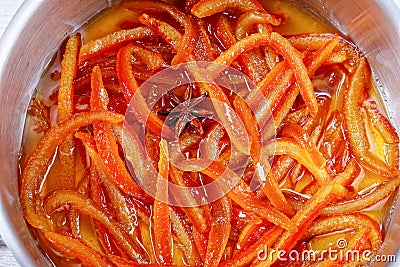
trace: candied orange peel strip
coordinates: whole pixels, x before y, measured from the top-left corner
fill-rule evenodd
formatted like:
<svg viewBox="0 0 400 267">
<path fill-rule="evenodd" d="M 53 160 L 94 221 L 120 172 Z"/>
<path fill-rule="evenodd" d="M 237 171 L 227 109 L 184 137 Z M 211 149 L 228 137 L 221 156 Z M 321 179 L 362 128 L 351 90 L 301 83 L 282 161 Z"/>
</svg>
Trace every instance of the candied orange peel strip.
<svg viewBox="0 0 400 267">
<path fill-rule="evenodd" d="M 392 192 L 396 190 L 400 184 L 400 176 L 394 177 L 396 178 L 391 178 L 383 183 L 378 185 L 374 187 L 368 192 L 351 199 L 342 201 L 340 202 L 332 203 L 324 208 L 322 212 L 323 215 L 336 215 L 350 213 L 360 211 L 373 205 L 384 199 L 389 196 Z"/>
<path fill-rule="evenodd" d="M 226 130 L 233 143 L 239 151 L 246 155 L 250 155 L 251 146 L 250 141 L 245 131 L 245 127 L 239 117 L 234 115 L 232 116 L 226 116 L 226 114 L 230 114 L 234 110 L 227 96 L 224 92 L 221 87 L 214 83 L 202 82 L 201 84 L 204 89 L 209 95 L 218 116 Z M 192 72 L 196 80 L 202 81 L 205 79 L 194 68 Z"/>
<path fill-rule="evenodd" d="M 240 40 L 213 61 L 219 65 L 229 65 L 241 54 L 255 47 L 266 46 L 272 47 L 278 54 L 282 55 L 293 72 L 299 85 L 300 93 L 311 113 L 315 115 L 318 110 L 318 106 L 312 83 L 308 75 L 307 69 L 303 62 L 302 55 L 290 44 L 286 38 L 275 32 L 270 33 L 272 34 L 255 33 Z"/>
<path fill-rule="evenodd" d="M 164 123 L 148 106 L 142 94 L 139 91 L 138 93 L 139 87 L 133 74 L 131 62 L 131 53 L 140 53 L 141 49 L 136 46 L 132 44 L 124 47 L 120 49 L 117 55 L 117 59 L 116 67 L 119 81 L 124 91 L 124 95 L 127 101 L 136 107 L 130 111 L 132 111 L 140 122 L 144 124 L 148 124 L 148 128 L 153 131 L 159 134 L 163 131 L 163 127 Z M 165 128 L 165 134 L 168 136 L 172 136 L 171 130 L 169 128 Z"/>
<path fill-rule="evenodd" d="M 78 63 L 78 57 L 80 46 L 81 46 L 80 35 L 76 34 L 68 39 L 63 59 L 61 63 L 62 69 L 61 73 L 60 86 L 58 96 L 58 103 L 57 107 L 58 111 L 58 122 L 63 122 L 69 119 L 74 112 L 74 80 L 76 75 Z M 61 144 L 59 149 L 60 151 L 59 156 L 62 167 L 59 180 L 62 188 L 70 189 L 74 189 L 75 183 L 75 166 L 74 145 L 73 136 L 71 135 Z"/>
<path fill-rule="evenodd" d="M 238 10 L 244 12 L 252 10 L 265 10 L 262 6 L 258 1 L 254 0 L 247 1 L 239 0 L 221 0 L 217 1 L 209 0 L 201 0 L 192 7 L 191 12 L 194 15 L 200 18 L 203 18 L 221 12 L 229 10 Z"/>
<path fill-rule="evenodd" d="M 154 37 L 154 33 L 149 29 L 145 27 L 138 27 L 131 29 L 118 31 L 110 34 L 106 36 L 89 42 L 83 45 L 80 50 L 79 55 L 79 62 L 81 63 L 93 59 L 106 53 L 114 51 L 123 46 L 133 41 L 138 40 L 150 38 Z"/>
<path fill-rule="evenodd" d="M 66 46 L 65 51 L 61 65 L 62 68 L 61 73 L 60 86 L 58 94 L 58 121 L 63 122 L 69 119 L 74 112 L 73 100 L 74 90 L 74 81 L 76 74 L 78 66 L 78 56 L 81 44 L 80 35 L 76 34 L 68 39 Z"/>
<path fill-rule="evenodd" d="M 189 189 L 184 189 L 179 192 L 180 194 L 178 197 L 174 196 L 178 202 L 182 197 L 185 205 L 191 206 L 189 207 L 182 207 L 182 209 L 185 213 L 188 218 L 195 228 L 202 233 L 205 233 L 209 231 L 209 227 L 207 219 L 204 215 L 201 208 L 197 206 L 200 205 L 199 204 L 190 193 Z M 187 186 L 182 176 L 184 172 L 180 170 L 173 166 L 169 166 L 171 167 L 170 174 L 170 180 L 182 188 L 186 188 Z"/>
<path fill-rule="evenodd" d="M 78 260 L 83 264 L 89 267 L 109 267 L 112 263 L 106 256 L 93 249 L 85 244 L 79 240 L 68 236 L 59 234 L 54 232 L 45 232 L 44 235 L 45 237 L 51 244 L 55 249 L 66 257 L 70 258 L 74 258 Z"/>
<path fill-rule="evenodd" d="M 36 228 L 46 230 L 50 230 L 53 228 L 49 221 L 44 216 L 42 209 L 42 200 L 40 194 L 40 187 L 45 177 L 54 155 L 56 149 L 62 142 L 68 136 L 79 130 L 80 128 L 98 121 L 107 121 L 111 123 L 117 123 L 124 120 L 124 116 L 110 112 L 87 112 L 85 113 L 81 113 L 71 116 L 70 119 L 60 124 L 53 126 L 45 135 L 41 140 L 24 169 L 24 173 L 22 179 L 20 192 L 21 204 L 25 217 L 30 224 Z"/>
<path fill-rule="evenodd" d="M 159 171 L 156 184 L 156 192 L 153 210 L 154 232 L 155 248 L 156 256 L 158 263 L 163 264 L 172 264 L 173 260 L 172 255 L 172 236 L 170 222 L 170 214 L 169 207 L 168 203 L 163 202 L 168 199 L 168 188 L 169 166 L 169 156 L 167 143 L 165 140 L 161 140 L 159 145 L 160 147 L 160 157 L 159 161 L 158 166 Z"/>
<path fill-rule="evenodd" d="M 337 35 L 332 33 L 322 34 L 316 34 L 313 33 L 309 34 L 302 34 L 288 37 L 289 42 L 297 49 L 300 51 L 304 51 L 308 50 L 315 51 L 319 50 L 334 39 L 335 39 Z M 345 39 L 339 36 L 339 42 L 336 48 L 332 52 L 331 56 L 327 59 L 326 63 L 335 63 L 335 58 L 338 58 L 340 63 L 344 63 L 345 62 L 352 66 L 359 64 L 360 58 L 360 52 L 356 49 L 354 45 Z"/>
<path fill-rule="evenodd" d="M 233 30 L 229 21 L 229 20 L 226 15 L 222 14 L 218 14 L 216 20 L 216 31 L 215 33 L 218 38 L 226 50 L 235 44 L 236 40 Z"/>
<path fill-rule="evenodd" d="M 385 154 L 387 154 L 386 161 L 389 166 L 393 169 L 398 169 L 399 165 L 399 147 L 398 145 L 400 141 L 395 129 L 391 124 L 389 120 L 384 116 L 378 108 L 377 103 L 373 101 L 369 101 L 363 104 L 370 119 L 372 124 L 378 131 L 381 134 L 385 141 Z"/>
<path fill-rule="evenodd" d="M 255 172 L 261 182 L 261 190 L 263 190 L 273 206 L 280 211 L 290 216 L 294 215 L 293 211 L 286 201 L 276 181 L 269 172 L 270 170 L 270 166 L 267 160 L 263 157 L 262 153 L 262 149 L 261 138 L 258 127 L 258 124 L 256 119 L 250 108 L 241 97 L 235 97 L 233 104 L 235 108 L 237 113 L 243 122 L 250 138 L 250 155 L 253 161 Z"/>
<path fill-rule="evenodd" d="M 181 33 L 169 24 L 155 18 L 151 17 L 145 13 L 139 17 L 140 22 L 147 26 L 148 27 L 154 32 L 158 35 L 162 37 L 171 47 L 175 52 L 177 52 L 180 46 L 183 37 Z"/>
<path fill-rule="evenodd" d="M 191 232 L 185 221 L 183 216 L 182 216 L 172 207 L 170 207 L 170 214 L 171 224 L 173 232 L 179 240 L 184 247 L 182 248 L 186 256 L 187 261 L 191 265 L 197 265 L 195 264 L 202 261 L 202 260 L 198 252 L 194 241 L 192 237 Z"/>
<path fill-rule="evenodd" d="M 243 123 L 245 127 L 250 140 L 250 156 L 254 162 L 260 162 L 261 151 L 262 149 L 261 138 L 259 130 L 258 123 L 251 109 L 247 104 L 243 98 L 236 96 L 233 102 L 233 106 L 236 112 Z"/>
<path fill-rule="evenodd" d="M 282 212 L 287 216 L 291 217 L 295 214 L 293 210 L 286 200 L 281 190 L 277 181 L 274 176 L 270 166 L 266 159 L 262 159 L 262 163 L 258 163 L 255 168 L 256 168 L 255 172 L 258 177 L 262 182 L 259 190 L 265 194 L 270 201 L 273 207 Z"/>
<path fill-rule="evenodd" d="M 109 174 L 113 181 L 121 190 L 127 194 L 142 200 L 148 200 L 148 198 L 143 191 L 132 178 L 119 155 L 118 147 L 111 130 L 111 125 L 105 122 L 97 122 L 93 124 L 94 139 L 96 142 L 96 146 L 100 157 L 106 167 L 105 170 Z M 93 70 L 92 75 L 92 86 L 90 102 L 92 112 L 93 111 L 107 111 L 109 100 L 107 92 L 104 87 L 100 68 L 96 66 Z"/>
<path fill-rule="evenodd" d="M 304 234 L 302 238 L 306 240 L 315 236 L 320 235 L 331 233 L 348 229 L 352 229 L 357 230 L 365 227 L 369 229 L 369 238 L 371 242 L 372 248 L 375 252 L 379 249 L 382 243 L 382 234 L 380 231 L 380 227 L 378 223 L 370 217 L 361 213 L 356 213 L 352 214 L 344 215 L 340 215 L 325 217 L 321 218 L 315 221 L 307 230 Z"/>
<path fill-rule="evenodd" d="M 349 181 L 354 180 L 354 177 L 359 174 L 360 169 L 356 162 L 353 159 L 347 166 L 344 172 L 339 174 L 330 181 L 324 186 L 319 189 L 303 206 L 292 219 L 292 222 L 295 223 L 299 230 L 294 232 L 286 231 L 281 235 L 274 245 L 274 249 L 281 250 L 290 251 L 300 239 L 301 237 L 314 220 L 320 213 L 323 208 L 331 201 L 346 194 L 347 192 L 344 187 Z M 267 257 L 266 261 L 255 260 L 252 265 L 255 266 L 268 266 L 277 260 L 276 256 L 271 255 Z"/>
<path fill-rule="evenodd" d="M 139 264 L 134 261 L 125 259 L 118 256 L 112 255 L 108 255 L 108 256 L 112 262 L 116 267 L 154 267 L 161 266 L 158 264 Z M 164 266 L 168 266 L 172 267 L 174 265 L 162 265 Z"/>
<path fill-rule="evenodd" d="M 110 218 L 100 210 L 100 208 L 90 199 L 77 192 L 66 190 L 57 190 L 53 192 L 45 199 L 44 208 L 47 214 L 50 214 L 62 208 L 68 207 L 73 210 L 79 213 L 87 215 L 98 221 L 107 228 L 119 244 L 130 257 L 140 263 L 146 263 L 149 261 L 145 256 L 144 258 L 140 248 L 133 242 L 128 233 L 123 230 L 118 221 Z"/>
<path fill-rule="evenodd" d="M 325 169 L 326 164 L 326 160 L 317 147 L 315 142 L 310 134 L 307 133 L 307 126 L 302 127 L 296 124 L 288 124 L 283 127 L 281 132 L 281 136 L 284 137 L 292 138 L 296 143 L 300 145 L 309 152 L 312 156 L 313 161 L 314 161 L 316 166 L 321 169 Z M 329 174 L 325 173 L 326 176 L 329 176 Z"/>
<path fill-rule="evenodd" d="M 304 147 L 291 138 L 280 138 L 266 144 L 265 149 L 271 153 L 275 153 L 275 155 L 288 155 L 292 158 L 296 160 L 301 164 L 305 166 L 314 176 L 318 180 L 321 185 L 325 184 L 330 178 L 331 175 L 328 172 L 325 165 L 325 162 L 321 165 L 318 164 L 315 159 L 315 154 L 312 154 Z"/>
<path fill-rule="evenodd" d="M 365 58 L 362 58 L 351 79 L 349 87 L 345 94 L 343 108 L 345 133 L 349 141 L 354 154 L 363 166 L 381 175 L 388 177 L 393 176 L 393 170 L 379 158 L 369 150 L 370 146 L 366 132 L 364 120 L 361 114 L 360 109 L 365 98 L 363 95 L 368 78 L 367 63 Z"/>
<path fill-rule="evenodd" d="M 109 170 L 100 157 L 96 149 L 96 144 L 94 139 L 89 133 L 78 132 L 74 136 L 81 140 L 91 161 L 91 180 L 90 182 L 91 190 L 90 194 L 95 203 L 100 206 L 110 206 L 116 219 L 119 221 L 122 226 L 132 237 L 134 241 L 137 233 L 136 228 L 138 227 L 132 222 L 131 211 L 139 212 L 134 208 L 130 208 L 124 195 L 114 183 L 113 181 L 112 174 L 110 174 Z M 103 184 L 110 203 L 106 203 L 103 193 L 96 187 L 101 185 L 99 184 Z"/>
<path fill-rule="evenodd" d="M 278 238 L 282 233 L 283 229 L 277 226 L 274 226 L 251 246 L 248 249 L 237 254 L 230 259 L 225 262 L 222 262 L 221 266 L 225 267 L 230 266 L 247 266 L 255 259 L 256 259 L 260 252 L 262 252 L 267 247 L 271 247 Z"/>
<path fill-rule="evenodd" d="M 318 50 L 309 58 L 307 63 L 306 64 L 307 70 L 308 68 L 308 73 L 310 77 L 313 77 L 318 68 L 330 57 L 332 53 L 335 48 L 339 43 L 338 35 L 335 35 L 334 39 L 328 41 L 325 45 Z"/>
<path fill-rule="evenodd" d="M 241 39 L 253 32 L 253 28 L 257 27 L 257 32 L 268 34 L 272 31 L 271 25 L 277 26 L 281 23 L 280 19 L 276 18 L 272 15 L 265 11 L 252 10 L 241 15 L 236 25 L 235 35 L 237 40 L 241 40 Z M 240 62 L 243 67 L 245 71 L 253 80 L 257 85 L 263 78 L 268 70 L 268 66 L 263 49 L 257 48 L 242 54 L 239 58 Z"/>
<path fill-rule="evenodd" d="M 219 265 L 226 247 L 229 238 L 231 227 L 231 205 L 230 201 L 227 197 L 223 197 L 216 201 L 211 204 L 212 208 L 212 212 L 211 227 L 207 246 L 206 255 L 204 262 L 204 266 L 214 267 Z"/>
<path fill-rule="evenodd" d="M 269 24 L 275 26 L 279 26 L 281 22 L 281 19 L 277 18 L 265 11 L 251 10 L 241 15 L 237 23 L 237 26 L 235 31 L 235 35 L 238 40 L 242 39 L 244 37 L 250 32 L 251 32 L 252 28 L 255 24 Z"/>
<path fill-rule="evenodd" d="M 186 171 L 195 171 L 200 172 L 208 176 L 218 182 L 218 186 L 225 190 L 227 186 L 232 186 L 231 191 L 228 192 L 228 196 L 236 203 L 244 209 L 253 212 L 257 215 L 283 228 L 292 231 L 296 230 L 288 217 L 274 208 L 256 199 L 255 195 L 251 191 L 248 185 L 233 172 L 220 162 L 214 161 L 208 164 L 208 162 L 201 159 L 194 159 L 180 163 L 182 168 Z M 231 184 L 236 181 L 236 185 Z M 227 180 L 227 178 L 231 179 L 233 180 Z M 208 166 L 205 168 L 202 166 Z M 222 182 L 221 179 L 225 179 Z"/>
<path fill-rule="evenodd" d="M 188 16 L 177 8 L 164 2 L 152 1 L 137 1 L 131 0 L 124 3 L 127 8 L 143 10 L 149 9 L 153 9 L 162 10 L 168 13 L 184 27 L 185 32 L 179 45 L 176 56 L 173 58 L 172 63 L 173 65 L 181 63 L 187 60 L 187 59 L 194 49 L 195 47 L 195 30 L 193 26 L 192 22 Z"/>
<path fill-rule="evenodd" d="M 352 256 L 351 253 L 355 251 L 363 251 L 365 245 L 368 241 L 368 233 L 371 229 L 368 227 L 362 227 L 356 231 L 343 250 L 340 251 L 342 254 L 347 256 L 335 260 L 328 258 L 326 258 L 313 264 L 310 264 L 310 266 L 319 266 L 323 267 L 338 266 L 354 266 L 355 264 L 359 265 L 363 264 L 363 265 L 369 262 L 369 260 L 363 257 Z M 369 253 L 370 260 L 371 258 L 372 260 L 373 254 Z"/>
</svg>

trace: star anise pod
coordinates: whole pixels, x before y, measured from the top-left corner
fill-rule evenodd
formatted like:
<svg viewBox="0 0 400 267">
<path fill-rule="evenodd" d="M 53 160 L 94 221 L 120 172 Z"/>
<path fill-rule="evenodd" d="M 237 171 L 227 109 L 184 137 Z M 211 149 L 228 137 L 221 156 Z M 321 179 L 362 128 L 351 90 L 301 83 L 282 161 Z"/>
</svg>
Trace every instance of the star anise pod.
<svg viewBox="0 0 400 267">
<path fill-rule="evenodd" d="M 204 132 L 199 118 L 212 118 L 214 112 L 201 106 L 208 97 L 206 94 L 201 95 L 201 96 L 196 98 L 192 98 L 192 93 L 190 87 L 188 87 L 187 91 L 186 91 L 182 102 L 174 93 L 170 91 L 169 93 L 171 100 L 174 104 L 174 108 L 169 113 L 167 120 L 169 125 L 175 125 L 175 132 L 178 137 L 181 134 L 188 123 L 202 136 Z"/>
</svg>

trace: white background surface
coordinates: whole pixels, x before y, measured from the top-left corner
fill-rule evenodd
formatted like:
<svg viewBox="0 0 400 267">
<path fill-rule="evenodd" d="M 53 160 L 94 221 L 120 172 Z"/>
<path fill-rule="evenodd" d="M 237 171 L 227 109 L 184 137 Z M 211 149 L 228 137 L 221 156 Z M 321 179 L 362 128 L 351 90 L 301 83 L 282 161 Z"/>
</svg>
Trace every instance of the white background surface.
<svg viewBox="0 0 400 267">
<path fill-rule="evenodd" d="M 23 1 L 21 0 L 0 0 L 0 35 L 1 37 L 7 25 Z"/>
</svg>

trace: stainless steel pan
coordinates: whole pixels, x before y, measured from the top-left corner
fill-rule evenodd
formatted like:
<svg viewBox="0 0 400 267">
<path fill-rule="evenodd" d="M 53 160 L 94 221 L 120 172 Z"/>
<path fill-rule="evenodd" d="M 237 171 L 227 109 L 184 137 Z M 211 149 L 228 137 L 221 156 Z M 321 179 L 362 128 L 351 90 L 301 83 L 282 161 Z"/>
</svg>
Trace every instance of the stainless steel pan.
<svg viewBox="0 0 400 267">
<path fill-rule="evenodd" d="M 65 1 L 43 0 L 28 0 L 23 5 L 4 34 L 0 44 L 0 192 L 0 231 L 6 242 L 22 266 L 46 266 L 48 262 L 39 250 L 26 225 L 20 209 L 18 194 L 17 166 L 26 112 L 30 98 L 44 69 L 65 37 L 78 28 L 91 17 L 109 5 L 111 1 L 93 0 L 73 0 Z M 400 19 L 400 1 L 394 0 L 305 0 L 300 2 L 317 14 L 324 17 L 357 43 L 368 58 L 374 72 L 375 77 L 381 86 L 380 89 L 390 116 L 396 128 L 400 129 Z M 392 266 L 400 265 L 400 204 L 398 200 L 392 210 L 385 242 L 381 252 L 384 255 L 397 254 L 398 264 L 393 263 Z M 374 266 L 383 266 L 377 262 Z"/>
</svg>

